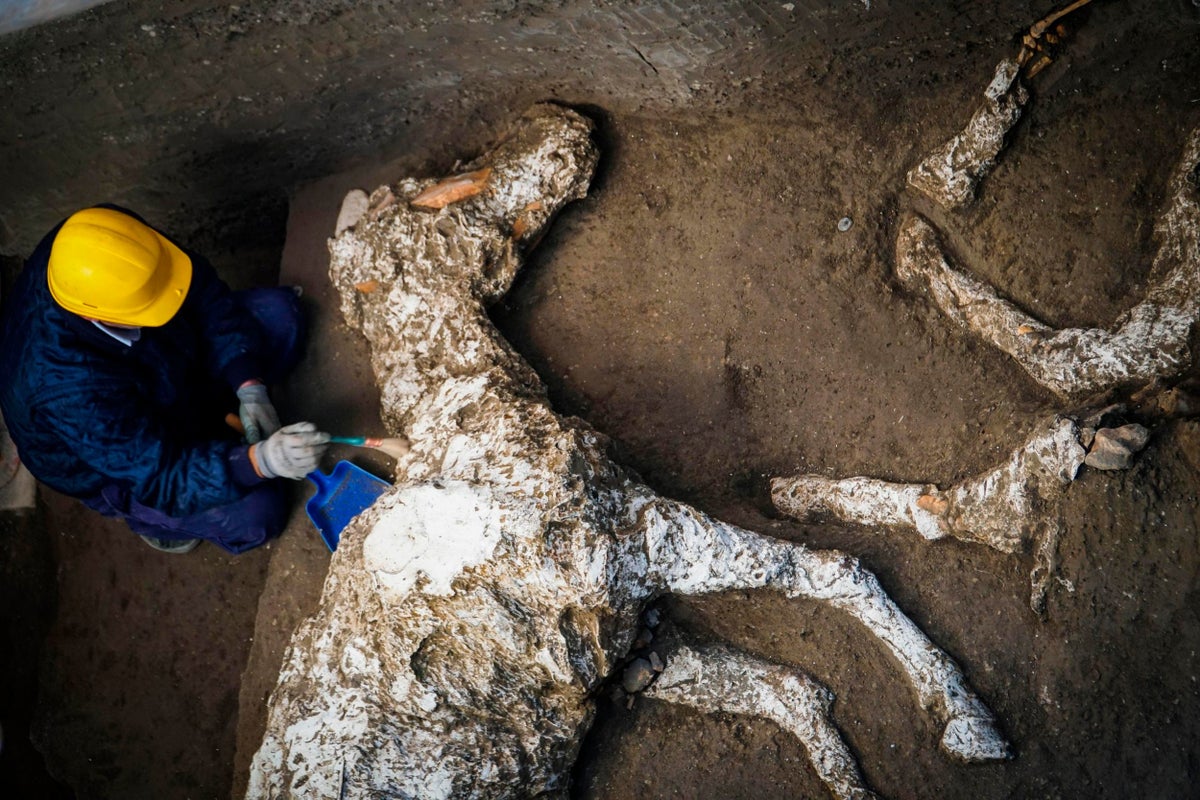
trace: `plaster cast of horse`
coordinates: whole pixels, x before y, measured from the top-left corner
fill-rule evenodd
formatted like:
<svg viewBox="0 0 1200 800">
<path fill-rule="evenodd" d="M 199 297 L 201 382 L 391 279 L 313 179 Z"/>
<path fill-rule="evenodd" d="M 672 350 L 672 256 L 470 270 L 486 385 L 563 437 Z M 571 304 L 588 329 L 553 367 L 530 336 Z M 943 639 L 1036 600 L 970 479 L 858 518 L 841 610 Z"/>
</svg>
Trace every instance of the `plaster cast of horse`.
<svg viewBox="0 0 1200 800">
<path fill-rule="evenodd" d="M 627 658 L 646 606 L 662 595 L 761 589 L 816 600 L 856 619 L 881 643 L 940 729 L 943 750 L 968 762 L 1007 758 L 1010 750 L 958 666 L 899 609 L 855 558 L 836 551 L 818 551 L 735 527 L 656 493 L 610 459 L 605 438 L 582 421 L 553 411 L 538 377 L 493 327 L 484 310 L 509 288 L 525 251 L 564 204 L 584 196 L 598 157 L 589 120 L 563 107 L 538 106 L 524 116 L 514 135 L 468 167 L 468 174 L 442 182 L 406 180 L 373 193 L 348 195 L 331 247 L 330 273 L 347 320 L 369 340 L 387 430 L 408 436 L 412 449 L 396 464 L 396 486 L 346 530 L 332 561 L 318 612 L 296 631 L 270 703 L 266 734 L 252 764 L 249 798 L 499 798 L 566 795 L 571 767 L 594 714 L 594 695 Z M 872 796 L 828 713 L 833 695 L 799 670 L 726 648 L 680 645 L 665 654 L 665 667 L 646 694 L 668 701 L 768 718 L 801 739 L 818 774 L 837 798 Z"/>
</svg>

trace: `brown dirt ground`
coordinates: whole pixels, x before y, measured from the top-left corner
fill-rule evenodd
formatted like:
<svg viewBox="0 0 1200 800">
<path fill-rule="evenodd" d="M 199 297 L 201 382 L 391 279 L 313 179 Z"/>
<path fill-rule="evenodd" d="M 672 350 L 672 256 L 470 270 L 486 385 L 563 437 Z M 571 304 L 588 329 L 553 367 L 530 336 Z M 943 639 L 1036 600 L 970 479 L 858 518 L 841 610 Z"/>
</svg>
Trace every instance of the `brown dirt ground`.
<svg viewBox="0 0 1200 800">
<path fill-rule="evenodd" d="M 934 730 L 878 643 L 827 607 L 751 592 L 664 602 L 671 624 L 806 669 L 836 693 L 835 716 L 873 788 L 888 798 L 1192 797 L 1199 774 L 1200 421 L 1162 423 L 1133 470 L 1115 475 L 1086 471 L 1061 504 L 1060 573 L 1041 621 L 1027 607 L 1030 556 L 1010 557 L 958 542 L 927 543 L 910 534 L 788 521 L 770 510 L 766 479 L 801 471 L 946 483 L 985 469 L 1022 441 L 1037 419 L 1063 409 L 1005 358 L 949 328 L 921 297 L 907 295 L 890 277 L 898 217 L 920 202 L 904 191 L 904 171 L 959 127 L 1028 13 L 954 4 L 904 10 L 886 5 L 828 51 L 758 54 L 770 68 L 751 79 L 706 84 L 685 109 L 608 103 L 571 83 L 555 96 L 595 108 L 605 157 L 591 196 L 563 213 L 493 317 L 546 380 L 554 403 L 614 438 L 623 458 L 657 489 L 749 529 L 861 556 L 904 610 L 960 662 L 1017 748 L 1014 762 L 980 767 L 955 764 L 939 753 Z M 306 526 L 298 487 L 294 524 L 272 548 L 232 559 L 206 546 L 184 559 L 166 559 L 70 500 L 43 493 L 46 548 L 8 555 L 26 584 L 26 618 L 53 623 L 42 647 L 33 737 L 53 774 L 83 798 L 224 797 L 243 782 L 288 631 L 314 606 L 328 556 Z M 1144 14 L 1119 3 L 1097 3 L 1056 65 L 1034 81 L 1034 102 L 972 210 L 937 217 L 963 261 L 1029 310 L 1057 324 L 1107 324 L 1145 288 L 1154 247 L 1152 227 L 1183 137 L 1200 122 L 1200 11 L 1188 0 L 1163 1 Z M 573 795 L 585 798 L 824 797 L 798 745 L 770 723 L 638 701 L 629 709 L 604 697 L 576 770 Z M 284 412 L 352 432 L 378 425 L 361 343 L 339 324 L 323 274 L 324 246 L 342 192 L 411 172 L 442 173 L 456 156 L 471 156 L 520 105 L 484 111 L 453 144 L 430 142 L 380 166 L 381 159 L 299 190 L 292 197 L 280 281 L 304 284 L 316 327 L 309 359 L 279 395 Z M 27 665 L 41 635 L 33 623 L 14 635 L 31 645 L 7 669 L 33 691 Z M 57 573 L 57 603 L 35 597 L 51 563 Z M 970 47 L 950 36 L 951 23 L 969 32 Z"/>
</svg>

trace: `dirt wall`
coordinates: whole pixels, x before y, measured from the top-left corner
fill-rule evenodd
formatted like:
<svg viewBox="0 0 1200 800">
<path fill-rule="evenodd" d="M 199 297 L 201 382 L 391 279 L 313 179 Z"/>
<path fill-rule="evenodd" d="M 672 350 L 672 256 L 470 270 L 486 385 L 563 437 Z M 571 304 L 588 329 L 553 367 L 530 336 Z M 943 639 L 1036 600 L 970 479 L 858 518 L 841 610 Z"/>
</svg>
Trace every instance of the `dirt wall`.
<svg viewBox="0 0 1200 800">
<path fill-rule="evenodd" d="M 8 111 L 0 122 L 0 170 L 6 177 L 0 196 L 7 250 L 26 253 L 47 228 L 80 205 L 108 199 L 138 208 L 161 225 L 206 248 L 281 243 L 288 193 L 296 184 L 340 171 L 353 162 L 424 151 L 433 163 L 449 164 L 513 111 L 541 98 L 593 104 L 617 111 L 706 107 L 746 108 L 748 88 L 792 81 L 827 83 L 867 52 L 863 78 L 887 89 L 889 69 L 910 59 L 937 60 L 943 77 L 960 72 L 970 49 L 995 48 L 1037 12 L 1031 2 L 963 14 L 948 4 L 716 2 L 468 2 L 449 4 L 312 0 L 233 4 L 187 0 L 144 3 L 116 0 L 78 15 L 0 38 L 0 97 Z"/>
</svg>

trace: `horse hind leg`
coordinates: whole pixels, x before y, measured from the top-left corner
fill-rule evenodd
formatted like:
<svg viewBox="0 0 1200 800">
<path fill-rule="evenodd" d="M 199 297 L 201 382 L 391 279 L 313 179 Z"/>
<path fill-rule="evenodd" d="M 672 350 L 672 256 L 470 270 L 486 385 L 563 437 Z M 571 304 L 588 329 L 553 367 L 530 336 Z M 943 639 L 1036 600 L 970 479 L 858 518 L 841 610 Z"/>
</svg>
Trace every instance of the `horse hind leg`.
<svg viewBox="0 0 1200 800">
<path fill-rule="evenodd" d="M 664 651 L 665 668 L 645 693 L 648 697 L 695 708 L 707 712 L 717 711 L 769 719 L 797 738 L 806 749 L 810 762 L 833 796 L 841 800 L 871 800 L 877 796 L 868 789 L 860 773 L 855 759 L 833 723 L 830 711 L 834 697 L 831 692 L 810 677 L 795 669 L 770 662 L 731 648 L 719 646 L 692 647 L 674 643 Z"/>
<path fill-rule="evenodd" d="M 686 505 L 661 498 L 640 510 L 650 574 L 659 591 L 688 595 L 741 589 L 772 588 L 792 597 L 805 597 L 823 601 L 852 615 L 887 647 L 916 691 L 920 702 L 944 727 L 940 746 L 949 754 L 970 763 L 1011 758 L 1009 746 L 997 728 L 993 715 L 969 687 L 961 670 L 949 655 L 936 646 L 892 601 L 873 574 L 864 569 L 857 560 L 836 551 L 812 551 L 800 545 L 762 536 L 718 521 Z"/>
</svg>

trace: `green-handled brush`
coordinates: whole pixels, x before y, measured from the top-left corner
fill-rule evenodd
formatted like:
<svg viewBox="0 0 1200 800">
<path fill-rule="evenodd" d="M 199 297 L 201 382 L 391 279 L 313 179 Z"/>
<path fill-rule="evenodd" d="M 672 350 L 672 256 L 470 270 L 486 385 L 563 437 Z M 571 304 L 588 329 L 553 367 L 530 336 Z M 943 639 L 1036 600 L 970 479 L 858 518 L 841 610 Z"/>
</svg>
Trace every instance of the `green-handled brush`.
<svg viewBox="0 0 1200 800">
<path fill-rule="evenodd" d="M 408 440 L 402 437 L 383 438 L 331 436 L 329 442 L 379 450 L 393 459 L 398 459 L 410 450 Z M 237 414 L 230 413 L 225 416 L 225 421 L 228 426 L 244 436 L 245 430 Z"/>
<path fill-rule="evenodd" d="M 409 445 L 408 440 L 402 437 L 383 438 L 331 436 L 329 442 L 340 444 L 377 449 L 393 459 L 398 459 L 409 451 Z"/>
</svg>

